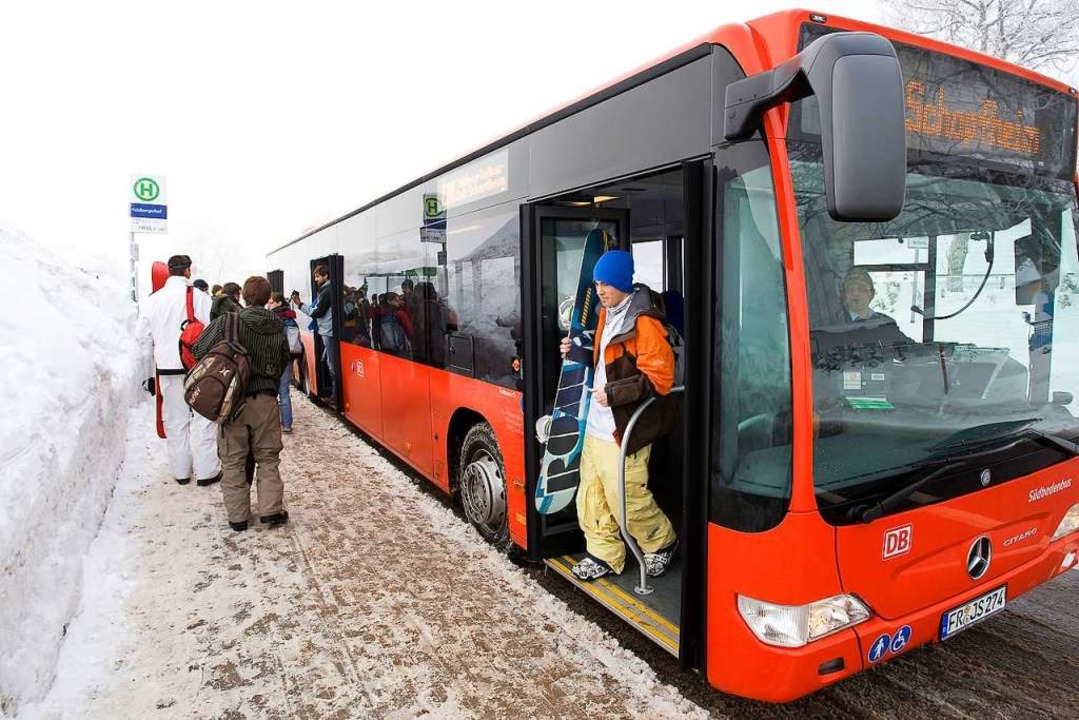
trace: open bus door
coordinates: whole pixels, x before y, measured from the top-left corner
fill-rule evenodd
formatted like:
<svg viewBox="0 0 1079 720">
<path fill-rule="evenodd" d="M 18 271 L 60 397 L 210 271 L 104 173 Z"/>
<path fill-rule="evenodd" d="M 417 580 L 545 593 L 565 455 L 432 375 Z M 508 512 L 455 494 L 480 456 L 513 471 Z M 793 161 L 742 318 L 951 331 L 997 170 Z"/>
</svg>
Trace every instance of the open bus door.
<svg viewBox="0 0 1079 720">
<path fill-rule="evenodd" d="M 706 470 L 701 449 L 708 446 L 702 416 L 706 409 L 701 402 L 682 401 L 682 427 L 653 444 L 649 487 L 678 532 L 680 548 L 676 561 L 662 578 L 650 579 L 647 594 L 638 594 L 639 565 L 629 550 L 622 575 L 608 575 L 586 584 L 575 579 L 570 568 L 584 556 L 584 540 L 578 524 L 575 502 L 551 515 L 539 514 L 534 499 L 544 448 L 531 433 L 537 419 L 550 412 L 562 362 L 556 348 L 566 333 L 566 311 L 579 281 L 585 235 L 594 227 L 604 229 L 616 239 L 616 247 L 634 252 L 637 279 L 665 297 L 669 321 L 682 335 L 686 387 L 701 388 L 708 339 L 707 320 L 712 299 L 706 279 L 706 237 L 710 236 L 712 162 L 701 159 L 648 178 L 636 178 L 623 189 L 635 193 L 635 207 L 664 207 L 667 221 L 660 230 L 646 211 L 632 219 L 628 207 L 581 208 L 561 206 L 551 202 L 522 207 L 522 234 L 526 263 L 522 301 L 525 324 L 525 386 L 527 499 L 530 556 L 541 560 L 690 667 L 700 667 L 703 637 L 704 547 L 707 507 Z M 615 183 L 595 191 L 599 195 L 619 195 Z"/>
<path fill-rule="evenodd" d="M 579 528 L 574 502 L 553 514 L 541 514 L 536 510 L 534 500 L 543 449 L 533 432 L 537 419 L 550 413 L 559 379 L 562 361 L 557 348 L 569 330 L 569 318 L 580 277 L 586 235 L 594 229 L 604 230 L 621 248 L 628 234 L 628 211 L 541 205 L 522 207 L 524 257 L 528 258 L 522 305 L 525 329 L 524 398 L 526 422 L 527 507 L 529 515 L 529 546 L 533 558 L 542 559 L 583 550 L 584 540 Z"/>
<path fill-rule="evenodd" d="M 319 290 L 314 281 L 313 276 L 315 268 L 320 265 L 326 265 L 329 271 L 329 281 L 333 290 L 331 294 L 331 307 L 333 322 L 333 343 L 339 343 L 342 333 L 343 299 L 343 285 L 344 273 L 342 256 L 335 253 L 310 260 L 311 294 L 312 300 L 318 296 Z M 340 368 L 338 368 L 338 382 L 333 384 L 326 366 L 322 359 L 325 351 L 324 339 L 314 330 L 314 355 L 307 360 L 308 379 L 315 381 L 309 383 L 309 392 L 329 403 L 336 409 L 341 408 L 341 393 Z M 332 396 L 328 395 L 331 385 L 334 391 Z"/>
</svg>

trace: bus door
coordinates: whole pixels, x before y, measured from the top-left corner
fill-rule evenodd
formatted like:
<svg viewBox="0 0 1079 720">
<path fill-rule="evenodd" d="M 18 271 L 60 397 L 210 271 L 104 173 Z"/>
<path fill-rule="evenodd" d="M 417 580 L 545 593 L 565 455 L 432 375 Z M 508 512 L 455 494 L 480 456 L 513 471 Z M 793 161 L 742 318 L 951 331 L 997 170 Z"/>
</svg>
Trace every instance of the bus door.
<svg viewBox="0 0 1079 720">
<path fill-rule="evenodd" d="M 551 413 L 558 385 L 562 363 L 558 349 L 562 338 L 567 335 L 570 318 L 581 277 L 586 237 L 594 230 L 601 230 L 619 247 L 623 247 L 628 230 L 628 212 L 620 210 L 568 207 L 553 205 L 536 205 L 524 207 L 524 229 L 525 257 L 530 259 L 522 300 L 523 316 L 526 320 L 524 376 L 525 380 L 526 450 L 529 544 L 533 556 L 538 559 L 583 550 L 584 542 L 578 526 L 575 504 L 571 501 L 564 509 L 548 514 L 537 513 L 534 500 L 544 449 L 533 432 L 537 420 Z M 591 283 L 591 272 L 587 271 L 587 282 Z"/>
<path fill-rule="evenodd" d="M 538 513 L 534 499 L 545 450 L 532 433 L 536 420 L 551 412 L 562 364 L 557 348 L 568 327 L 569 310 L 578 287 L 586 235 L 596 227 L 614 237 L 614 247 L 634 253 L 634 280 L 654 290 L 665 309 L 667 322 L 681 337 L 682 385 L 699 389 L 705 339 L 701 332 L 710 302 L 703 261 L 710 203 L 712 162 L 700 159 L 646 176 L 617 181 L 543 204 L 525 207 L 522 221 L 525 255 L 530 261 L 523 288 L 524 315 L 532 325 L 526 325 L 525 361 L 526 466 L 528 470 L 529 547 L 531 555 L 552 567 L 682 661 L 686 667 L 699 666 L 701 629 L 704 528 L 707 497 L 703 476 L 701 404 L 678 396 L 683 415 L 681 425 L 651 444 L 648 488 L 679 536 L 679 550 L 667 572 L 638 594 L 640 567 L 628 549 L 624 571 L 585 584 L 573 579 L 572 566 L 582 558 L 585 549 L 574 502 L 552 514 Z M 557 204 L 583 201 L 585 196 L 603 207 L 575 208 Z"/>
<path fill-rule="evenodd" d="M 309 389 L 312 393 L 330 404 L 336 409 L 340 408 L 341 383 L 333 384 L 323 357 L 325 349 L 324 340 L 315 329 L 313 333 L 313 354 L 307 357 L 307 369 L 309 381 Z M 311 281 L 311 301 L 318 297 L 319 290 L 313 279 L 314 269 L 320 265 L 326 265 L 329 270 L 329 281 L 333 290 L 331 294 L 331 307 L 333 322 L 333 342 L 338 342 L 342 332 L 342 325 L 341 321 L 343 310 L 342 290 L 343 286 L 343 257 L 337 253 L 310 260 Z M 334 395 L 329 397 L 329 388 L 334 385 Z M 337 370 L 340 378 L 340 369 Z"/>
</svg>

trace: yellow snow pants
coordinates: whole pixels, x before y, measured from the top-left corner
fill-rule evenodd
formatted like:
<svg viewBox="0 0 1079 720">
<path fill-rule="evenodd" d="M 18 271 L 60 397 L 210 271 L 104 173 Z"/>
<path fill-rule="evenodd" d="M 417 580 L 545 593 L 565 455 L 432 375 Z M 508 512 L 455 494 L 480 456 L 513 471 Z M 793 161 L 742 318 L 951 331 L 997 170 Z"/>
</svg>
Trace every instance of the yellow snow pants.
<svg viewBox="0 0 1079 720">
<path fill-rule="evenodd" d="M 593 556 L 606 562 L 615 573 L 622 573 L 625 563 L 626 549 L 620 534 L 618 521 L 621 511 L 621 505 L 618 475 L 620 449 L 617 443 L 586 435 L 581 457 L 580 480 L 576 498 L 578 521 L 586 537 L 587 551 Z M 627 457 L 625 478 L 626 482 L 627 524 L 630 533 L 645 554 L 655 552 L 672 544 L 677 539 L 672 524 L 656 503 L 647 486 L 650 445 Z"/>
</svg>

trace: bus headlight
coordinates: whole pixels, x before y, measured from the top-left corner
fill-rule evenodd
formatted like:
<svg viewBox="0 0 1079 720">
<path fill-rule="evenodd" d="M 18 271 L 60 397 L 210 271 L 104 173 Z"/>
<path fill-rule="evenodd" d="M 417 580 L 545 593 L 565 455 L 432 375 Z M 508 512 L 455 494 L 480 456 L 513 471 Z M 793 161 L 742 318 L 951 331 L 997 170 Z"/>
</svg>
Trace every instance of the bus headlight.
<svg viewBox="0 0 1079 720">
<path fill-rule="evenodd" d="M 844 594 L 800 606 L 779 605 L 739 595 L 737 599 L 739 612 L 756 637 L 767 644 L 785 647 L 801 647 L 808 643 L 867 620 L 870 615 L 869 609 L 853 595 Z"/>
<path fill-rule="evenodd" d="M 1078 530 L 1079 530 L 1079 502 L 1069 509 L 1055 531 L 1050 540 L 1052 542 Z"/>
</svg>

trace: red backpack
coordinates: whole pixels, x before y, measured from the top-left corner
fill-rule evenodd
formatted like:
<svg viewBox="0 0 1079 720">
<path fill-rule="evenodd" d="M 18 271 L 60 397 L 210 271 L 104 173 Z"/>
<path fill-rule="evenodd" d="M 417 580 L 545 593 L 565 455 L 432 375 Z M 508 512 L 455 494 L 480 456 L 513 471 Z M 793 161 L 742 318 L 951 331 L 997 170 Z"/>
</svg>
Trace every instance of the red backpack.
<svg viewBox="0 0 1079 720">
<path fill-rule="evenodd" d="M 179 342 L 179 348 L 181 363 L 185 370 L 189 370 L 195 366 L 198 361 L 194 354 L 194 346 L 205 328 L 204 324 L 195 318 L 193 304 L 193 288 L 188 286 L 186 296 L 187 319 L 181 324 Z"/>
</svg>

